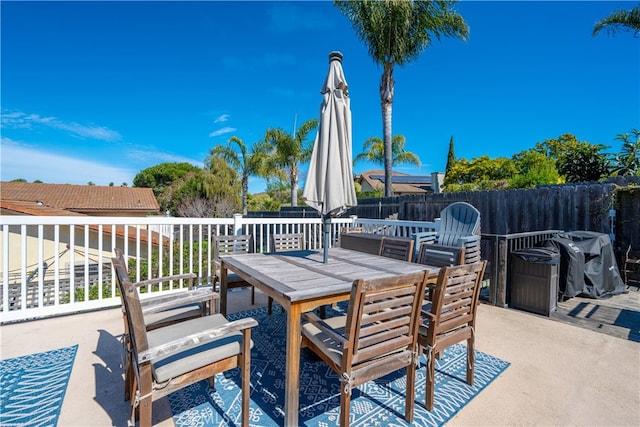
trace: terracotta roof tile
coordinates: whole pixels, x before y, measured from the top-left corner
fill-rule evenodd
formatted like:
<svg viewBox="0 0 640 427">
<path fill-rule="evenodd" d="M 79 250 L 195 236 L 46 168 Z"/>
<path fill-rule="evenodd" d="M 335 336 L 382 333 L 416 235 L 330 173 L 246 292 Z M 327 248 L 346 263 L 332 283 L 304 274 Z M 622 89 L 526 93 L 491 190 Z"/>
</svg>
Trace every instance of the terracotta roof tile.
<svg viewBox="0 0 640 427">
<path fill-rule="evenodd" d="M 41 202 L 45 207 L 67 211 L 65 215 L 70 211 L 79 213 L 101 211 L 133 211 L 155 213 L 159 212 L 159 205 L 151 189 L 109 186 L 99 186 L 13 182 L 0 182 L 0 199 L 3 204 L 10 203 L 24 207 L 28 206 L 18 202 L 30 202 L 37 205 L 33 209 L 39 209 L 37 203 Z M 57 215 L 49 213 L 39 212 L 34 215 Z"/>
<path fill-rule="evenodd" d="M 37 204 L 31 201 L 8 200 L 0 199 L 0 207 L 4 214 L 13 214 L 17 215 L 21 214 L 37 216 L 85 216 L 82 214 L 71 211 Z"/>
</svg>

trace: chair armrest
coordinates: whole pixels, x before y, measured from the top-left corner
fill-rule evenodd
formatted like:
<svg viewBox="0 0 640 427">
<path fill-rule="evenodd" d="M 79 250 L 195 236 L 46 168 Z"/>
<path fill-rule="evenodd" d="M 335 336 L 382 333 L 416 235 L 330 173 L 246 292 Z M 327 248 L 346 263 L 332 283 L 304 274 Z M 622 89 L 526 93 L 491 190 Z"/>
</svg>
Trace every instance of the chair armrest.
<svg viewBox="0 0 640 427">
<path fill-rule="evenodd" d="M 332 339 L 339 343 L 343 349 L 348 347 L 348 342 L 345 337 L 339 334 L 329 325 L 323 320 L 314 313 L 311 312 L 304 315 L 309 323 L 311 323 Z"/>
<path fill-rule="evenodd" d="M 427 231 L 425 232 L 419 232 L 411 234 L 410 236 L 414 241 L 414 247 L 418 247 L 419 249 L 420 244 L 424 242 L 430 243 L 434 243 L 436 239 L 437 233 L 436 231 Z"/>
<path fill-rule="evenodd" d="M 258 325 L 257 321 L 252 318 L 244 318 L 236 321 L 229 322 L 223 326 L 204 330 L 196 334 L 192 334 L 143 351 L 138 356 L 138 362 L 142 363 L 151 361 L 160 357 L 175 353 L 184 349 L 198 345 L 207 341 L 237 332 L 242 332 Z"/>
<path fill-rule="evenodd" d="M 183 280 L 186 279 L 189 283 L 188 287 L 190 290 L 193 286 L 193 281 L 198 277 L 193 273 L 188 273 L 184 274 L 181 274 L 169 276 L 165 276 L 141 281 L 134 284 L 134 286 L 139 287 L 157 284 L 162 283 L 169 281 Z"/>
<path fill-rule="evenodd" d="M 183 292 L 177 294 L 163 295 L 152 298 L 141 300 L 143 315 L 160 312 L 169 309 L 195 303 L 200 303 L 208 301 L 212 301 L 220 297 L 218 293 L 208 289 L 196 289 L 191 291 Z"/>
<path fill-rule="evenodd" d="M 458 245 L 461 246 L 470 247 L 474 246 L 479 245 L 481 240 L 481 236 L 477 235 L 472 235 L 470 236 L 465 236 L 458 238 Z"/>
</svg>

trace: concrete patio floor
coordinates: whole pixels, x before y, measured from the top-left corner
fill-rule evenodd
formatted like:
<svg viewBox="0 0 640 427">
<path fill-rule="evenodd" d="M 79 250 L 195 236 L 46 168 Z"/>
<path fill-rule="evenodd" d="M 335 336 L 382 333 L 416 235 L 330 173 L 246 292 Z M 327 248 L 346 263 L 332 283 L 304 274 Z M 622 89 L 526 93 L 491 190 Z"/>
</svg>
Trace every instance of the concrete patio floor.
<svg viewBox="0 0 640 427">
<path fill-rule="evenodd" d="M 458 413 L 447 425 L 453 426 L 529 426 L 533 425 L 610 426 L 640 426 L 640 343 L 573 324 L 520 311 L 481 304 L 478 313 L 476 349 L 510 362 L 511 366 Z M 0 357 L 4 359 L 78 344 L 78 351 L 59 420 L 60 426 L 127 426 L 128 402 L 123 401 L 123 379 L 121 367 L 121 346 L 119 339 L 123 327 L 120 308 L 0 326 Z M 154 424 L 162 426 L 174 426 L 166 398 L 154 403 Z M 230 293 L 230 311 L 239 311 L 248 308 L 248 289 Z M 256 290 L 257 305 L 266 305 L 266 297 Z"/>
</svg>

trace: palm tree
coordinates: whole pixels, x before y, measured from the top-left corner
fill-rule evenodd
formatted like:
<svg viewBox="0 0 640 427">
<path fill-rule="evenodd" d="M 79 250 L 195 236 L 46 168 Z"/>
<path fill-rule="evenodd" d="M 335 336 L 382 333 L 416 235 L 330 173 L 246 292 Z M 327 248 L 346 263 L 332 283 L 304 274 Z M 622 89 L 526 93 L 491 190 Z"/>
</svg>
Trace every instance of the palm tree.
<svg viewBox="0 0 640 427">
<path fill-rule="evenodd" d="M 263 167 L 266 159 L 266 151 L 264 146 L 259 143 L 254 144 L 250 151 L 246 145 L 238 136 L 232 136 L 228 141 L 227 145 L 217 145 L 210 150 L 210 154 L 205 162 L 209 168 L 214 158 L 219 158 L 225 161 L 234 169 L 240 171 L 241 179 L 242 203 L 242 209 L 243 215 L 247 216 L 247 207 L 248 185 L 249 176 L 262 176 Z"/>
<path fill-rule="evenodd" d="M 309 133 L 317 128 L 318 124 L 317 119 L 310 119 L 301 125 L 293 135 L 279 128 L 272 128 L 267 130 L 265 135 L 264 142 L 265 146 L 269 148 L 266 174 L 272 176 L 287 180 L 291 186 L 291 206 L 297 206 L 298 185 L 300 172 L 299 169 L 299 163 L 304 163 L 309 161 L 313 147 L 313 143 L 307 143 L 306 140 Z"/>
<path fill-rule="evenodd" d="M 594 26 L 592 35 L 596 36 L 602 29 L 606 28 L 609 33 L 614 33 L 618 30 L 633 31 L 635 36 L 640 33 L 640 4 L 629 11 L 619 10 L 613 13 L 601 20 L 596 22 Z"/>
<path fill-rule="evenodd" d="M 393 70 L 395 65 L 402 66 L 418 58 L 425 49 L 430 46 L 434 37 L 439 40 L 443 36 L 453 36 L 466 41 L 469 31 L 465 21 L 453 8 L 455 1 L 439 0 L 428 1 L 384 0 L 380 1 L 364 0 L 358 1 L 334 0 L 334 3 L 351 22 L 359 38 L 367 45 L 370 55 L 375 62 L 384 66 L 379 90 L 381 102 L 383 124 L 385 180 L 385 196 L 391 196 L 392 154 L 392 106 L 394 94 Z"/>
<path fill-rule="evenodd" d="M 628 133 L 618 135 L 615 139 L 621 141 L 622 143 L 621 151 L 615 156 L 613 164 L 615 165 L 612 171 L 613 174 L 621 176 L 640 176 L 640 130 L 636 129 L 633 129 L 630 136 Z"/>
<path fill-rule="evenodd" d="M 374 136 L 366 140 L 363 146 L 363 152 L 357 155 L 354 160 L 354 164 L 359 161 L 363 160 L 372 162 L 378 164 L 384 165 L 384 141 L 378 137 Z M 395 135 L 392 140 L 392 167 L 401 164 L 411 164 L 420 167 L 420 161 L 417 155 L 411 152 L 405 151 L 406 138 L 402 135 Z"/>
</svg>

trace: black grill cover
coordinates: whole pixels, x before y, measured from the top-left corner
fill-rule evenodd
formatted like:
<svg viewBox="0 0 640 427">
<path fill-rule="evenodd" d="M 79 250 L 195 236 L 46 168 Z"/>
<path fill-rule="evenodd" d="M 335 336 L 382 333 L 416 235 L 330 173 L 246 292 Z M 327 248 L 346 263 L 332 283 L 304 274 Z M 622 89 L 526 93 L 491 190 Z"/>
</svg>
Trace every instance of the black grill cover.
<svg viewBox="0 0 640 427">
<path fill-rule="evenodd" d="M 559 234 L 558 236 L 540 243 L 544 247 L 554 247 L 559 249 L 561 259 L 559 285 L 562 296 L 566 298 L 577 296 L 584 296 L 594 298 L 601 298 L 627 292 L 616 263 L 614 254 L 610 239 L 607 234 L 588 231 L 574 231 Z"/>
</svg>

